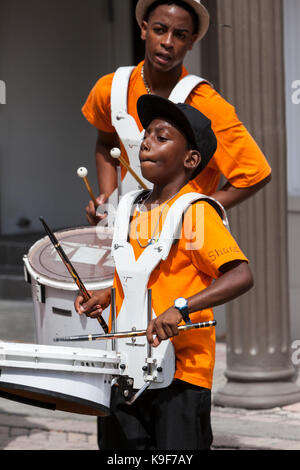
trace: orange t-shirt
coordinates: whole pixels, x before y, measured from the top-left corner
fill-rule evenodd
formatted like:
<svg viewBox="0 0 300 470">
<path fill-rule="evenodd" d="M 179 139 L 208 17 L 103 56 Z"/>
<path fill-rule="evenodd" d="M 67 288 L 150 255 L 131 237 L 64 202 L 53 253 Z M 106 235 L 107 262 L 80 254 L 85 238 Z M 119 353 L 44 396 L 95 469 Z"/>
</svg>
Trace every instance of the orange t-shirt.
<svg viewBox="0 0 300 470">
<path fill-rule="evenodd" d="M 179 297 L 189 298 L 208 287 L 221 274 L 219 270 L 221 266 L 233 260 L 247 260 L 214 208 L 208 203 L 204 201 L 199 201 L 188 208 L 185 214 L 180 238 L 177 243 L 173 245 L 167 260 L 163 261 L 153 270 L 148 283 L 148 288 L 152 289 L 153 310 L 157 316 L 161 314 L 173 305 L 175 299 Z M 215 329 L 211 328 L 182 332 L 176 337 L 172 338 L 175 349 L 176 359 L 176 368 L 175 377 L 189 383 L 211 389 L 212 385 L 215 356 Z M 130 241 L 137 260 L 143 251 L 137 240 L 143 245 L 147 245 L 147 240 L 153 235 L 158 235 L 161 229 L 169 208 L 181 195 L 193 191 L 188 183 L 168 205 L 163 204 L 147 212 L 134 213 L 130 228 Z M 214 311 L 210 308 L 190 314 L 193 323 L 212 320 Z M 120 312 L 124 297 L 121 283 L 116 273 L 113 285 L 116 289 L 116 311 Z"/>
<path fill-rule="evenodd" d="M 218 142 L 218 147 L 215 155 L 201 174 L 192 183 L 193 190 L 210 196 L 217 190 L 222 173 L 234 187 L 243 188 L 252 186 L 263 180 L 271 173 L 271 169 L 265 157 L 254 140 L 237 117 L 234 107 L 222 98 L 209 84 L 203 83 L 194 88 L 186 102 L 200 111 L 210 119 Z M 110 99 L 112 82 L 114 74 L 109 74 L 99 79 L 91 91 L 82 109 L 83 114 L 90 123 L 101 131 L 109 133 L 115 132 L 111 122 L 111 108 Z M 128 96 L 128 112 L 136 121 L 140 130 L 142 130 L 136 107 L 138 98 L 147 93 L 141 74 L 142 61 L 133 71 L 129 81 Z M 181 78 L 188 74 L 183 66 Z M 126 172 L 122 166 L 122 178 Z M 122 153 L 126 155 L 124 148 L 121 144 Z"/>
</svg>

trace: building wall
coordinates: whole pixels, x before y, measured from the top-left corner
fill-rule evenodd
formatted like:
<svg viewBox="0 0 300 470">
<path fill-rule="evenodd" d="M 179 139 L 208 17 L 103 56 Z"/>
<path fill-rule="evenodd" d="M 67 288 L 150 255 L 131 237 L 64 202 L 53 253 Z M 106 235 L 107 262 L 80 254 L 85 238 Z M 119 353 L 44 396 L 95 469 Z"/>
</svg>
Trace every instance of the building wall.
<svg viewBox="0 0 300 470">
<path fill-rule="evenodd" d="M 300 34 L 299 26 L 300 22 L 300 4 L 299 0 L 284 0 L 285 47 L 285 65 L 286 99 L 287 139 L 288 165 L 288 217 L 289 263 L 289 280 L 290 300 L 291 322 L 291 331 L 292 339 L 300 339 L 300 251 L 299 247 L 300 231 L 300 160 L 299 145 L 300 113 L 300 58 L 299 54 Z"/>
<path fill-rule="evenodd" d="M 0 215 L 1 219 L 0 234 L 14 234 L 41 230 L 39 216 L 43 214 L 54 229 L 86 224 L 85 207 L 90 198 L 82 182 L 77 176 L 76 171 L 79 166 L 86 166 L 89 170 L 89 177 L 93 188 L 97 191 L 94 157 L 96 132 L 81 115 L 81 108 L 91 88 L 99 77 L 114 70 L 116 66 L 130 63 L 132 59 L 131 28 L 131 0 L 87 0 L 83 2 L 79 0 L 27 0 L 23 2 L 16 0 L 0 0 L 0 78 L 6 85 L 6 104 L 0 106 Z M 23 218 L 30 223 L 26 226 L 19 226 Z"/>
</svg>

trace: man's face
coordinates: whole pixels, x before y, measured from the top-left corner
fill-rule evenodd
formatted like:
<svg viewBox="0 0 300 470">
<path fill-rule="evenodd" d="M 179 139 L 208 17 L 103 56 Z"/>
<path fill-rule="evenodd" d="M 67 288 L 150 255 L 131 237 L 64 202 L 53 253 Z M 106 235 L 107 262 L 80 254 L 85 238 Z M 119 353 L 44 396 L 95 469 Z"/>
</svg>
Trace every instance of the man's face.
<svg viewBox="0 0 300 470">
<path fill-rule="evenodd" d="M 144 177 L 151 182 L 158 185 L 166 184 L 177 179 L 185 170 L 185 159 L 188 152 L 186 139 L 182 133 L 168 121 L 162 118 L 158 118 L 151 122 L 145 131 L 144 138 L 142 142 L 139 156 L 141 164 L 141 170 Z"/>
<path fill-rule="evenodd" d="M 141 38 L 146 41 L 146 59 L 150 62 L 153 67 L 162 71 L 169 71 L 182 63 L 187 52 L 192 49 L 194 43 L 197 37 L 194 33 L 194 25 L 192 17 L 187 11 L 176 5 L 161 5 L 154 10 L 150 15 L 147 22 L 143 21 L 141 33 Z"/>
</svg>

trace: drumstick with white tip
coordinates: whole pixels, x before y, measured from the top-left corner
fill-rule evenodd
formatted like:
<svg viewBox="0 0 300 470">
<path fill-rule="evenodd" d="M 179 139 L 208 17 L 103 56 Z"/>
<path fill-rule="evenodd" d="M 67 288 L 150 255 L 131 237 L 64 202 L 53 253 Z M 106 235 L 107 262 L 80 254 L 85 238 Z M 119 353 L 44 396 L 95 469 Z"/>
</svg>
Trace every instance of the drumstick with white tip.
<svg viewBox="0 0 300 470">
<path fill-rule="evenodd" d="M 120 162 L 131 174 L 141 187 L 146 190 L 149 189 L 130 166 L 125 159 L 121 156 L 121 152 L 119 148 L 112 148 L 110 152 L 111 157 L 119 160 Z"/>
<path fill-rule="evenodd" d="M 90 195 L 96 209 L 99 205 L 99 203 L 98 203 L 94 194 L 87 178 L 88 172 L 88 170 L 84 167 L 80 167 L 77 171 L 77 175 L 81 178 L 82 178 Z"/>
</svg>

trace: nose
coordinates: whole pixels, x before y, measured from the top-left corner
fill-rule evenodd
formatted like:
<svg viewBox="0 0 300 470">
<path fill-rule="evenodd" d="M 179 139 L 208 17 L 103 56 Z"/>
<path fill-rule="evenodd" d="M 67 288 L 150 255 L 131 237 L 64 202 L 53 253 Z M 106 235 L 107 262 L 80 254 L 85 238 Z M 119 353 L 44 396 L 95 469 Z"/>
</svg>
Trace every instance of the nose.
<svg viewBox="0 0 300 470">
<path fill-rule="evenodd" d="M 149 139 L 148 137 L 144 137 L 144 139 L 142 141 L 140 149 L 143 151 L 148 151 L 150 148 Z"/>
<path fill-rule="evenodd" d="M 171 31 L 170 32 L 166 32 L 163 36 L 161 42 L 162 46 L 166 48 L 167 49 L 169 49 L 173 47 L 173 35 Z"/>
</svg>

